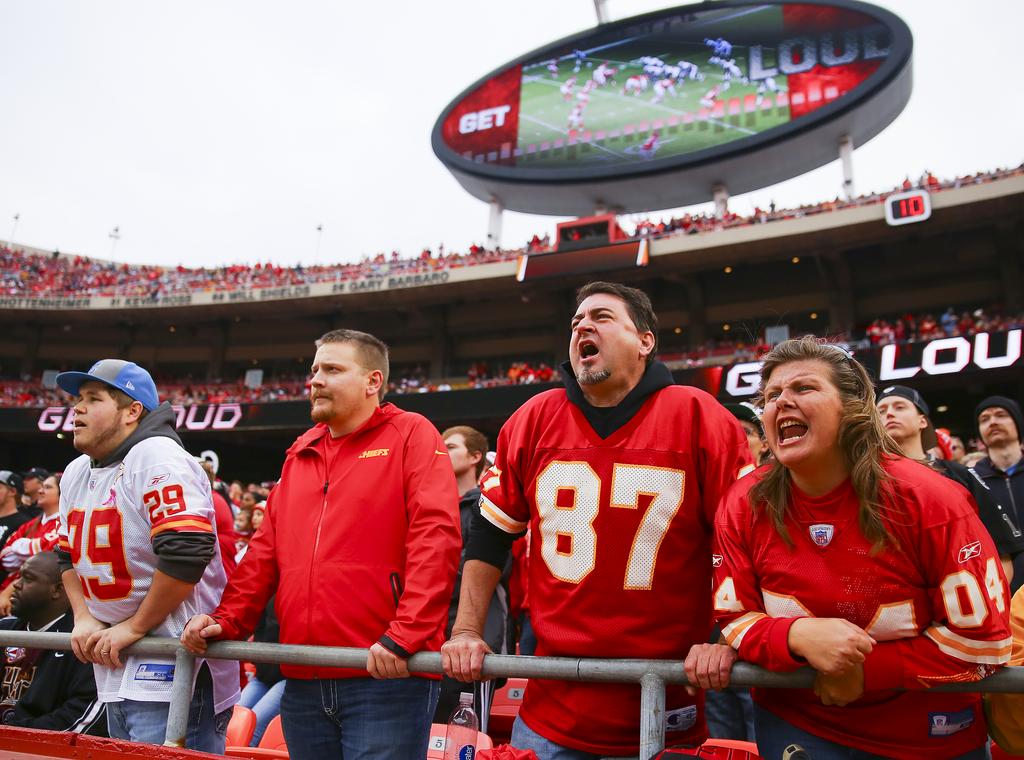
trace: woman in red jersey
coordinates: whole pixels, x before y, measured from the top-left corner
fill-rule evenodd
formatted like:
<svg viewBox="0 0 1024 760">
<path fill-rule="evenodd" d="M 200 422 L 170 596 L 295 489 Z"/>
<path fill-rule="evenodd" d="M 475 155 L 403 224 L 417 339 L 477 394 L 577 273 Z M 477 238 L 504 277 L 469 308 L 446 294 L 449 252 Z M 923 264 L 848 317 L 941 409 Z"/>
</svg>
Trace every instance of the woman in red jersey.
<svg viewBox="0 0 1024 760">
<path fill-rule="evenodd" d="M 736 483 L 724 498 L 716 518 L 715 609 L 726 640 L 744 660 L 778 672 L 809 666 L 817 672 L 813 690 L 754 690 L 756 732 L 760 755 L 777 760 L 788 745 L 798 744 L 815 760 L 838 758 L 987 758 L 987 732 L 979 694 L 928 691 L 935 684 L 976 681 L 1007 663 L 1011 641 L 1007 618 L 1010 595 L 996 550 L 964 489 L 916 462 L 899 456 L 875 409 L 875 394 L 866 371 L 846 350 L 808 337 L 781 343 L 766 356 L 761 374 L 762 420 L 775 461 Z"/>
</svg>

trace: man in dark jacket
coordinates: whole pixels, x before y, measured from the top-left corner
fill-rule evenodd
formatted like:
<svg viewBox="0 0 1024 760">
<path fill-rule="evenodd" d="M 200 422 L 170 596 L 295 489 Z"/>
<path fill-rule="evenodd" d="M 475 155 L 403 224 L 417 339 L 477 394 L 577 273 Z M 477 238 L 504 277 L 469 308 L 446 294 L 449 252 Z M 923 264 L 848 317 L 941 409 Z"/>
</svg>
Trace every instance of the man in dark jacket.
<svg viewBox="0 0 1024 760">
<path fill-rule="evenodd" d="M 442 436 L 453 467 L 460 496 L 459 509 L 463 547 L 445 632 L 446 638 L 451 635 L 459 604 L 462 569 L 465 561 L 465 547 L 469 538 L 472 520 L 479 512 L 480 490 L 476 483 L 487 465 L 488 439 L 481 433 L 470 426 L 456 426 L 443 431 Z M 513 564 L 510 556 L 500 581 L 491 598 L 484 630 L 484 639 L 495 653 L 508 654 L 513 648 L 510 639 L 508 582 Z M 435 723 L 446 723 L 453 710 L 458 706 L 459 695 L 467 685 L 446 676 L 442 681 L 441 693 L 435 713 Z M 485 731 L 492 695 L 493 681 L 474 682 L 475 708 L 481 720 L 481 729 Z"/>
<path fill-rule="evenodd" d="M 1019 528 L 1016 516 L 1003 506 L 998 497 L 975 470 L 954 462 L 937 458 L 928 452 L 937 447 L 937 436 L 929 417 L 929 407 L 917 391 L 906 386 L 896 385 L 882 388 L 877 395 L 877 406 L 886 430 L 899 445 L 904 456 L 921 462 L 965 487 L 974 499 L 982 521 L 997 547 L 1008 581 L 1015 576 L 1013 563 L 1015 558 L 1024 554 L 1024 535 Z"/>
<path fill-rule="evenodd" d="M 1024 454 L 1022 450 L 1021 434 L 1024 429 L 1021 407 L 1015 400 L 1001 396 L 992 396 L 983 400 L 975 410 L 975 419 L 979 434 L 988 451 L 988 456 L 977 463 L 975 469 L 1019 526 L 1024 518 Z M 1015 591 L 1024 584 L 1024 554 L 1015 559 L 1015 576 L 1010 588 Z"/>
<path fill-rule="evenodd" d="M 3 674 L 0 689 L 0 719 L 5 725 L 106 736 L 105 705 L 98 701 L 92 666 L 79 661 L 68 652 L 7 646 L 3 651 Z M 57 555 L 53 552 L 44 552 L 31 557 L 24 563 L 11 600 L 13 617 L 0 620 L 0 630 L 20 630 L 71 633 L 74 619 L 62 584 Z"/>
</svg>

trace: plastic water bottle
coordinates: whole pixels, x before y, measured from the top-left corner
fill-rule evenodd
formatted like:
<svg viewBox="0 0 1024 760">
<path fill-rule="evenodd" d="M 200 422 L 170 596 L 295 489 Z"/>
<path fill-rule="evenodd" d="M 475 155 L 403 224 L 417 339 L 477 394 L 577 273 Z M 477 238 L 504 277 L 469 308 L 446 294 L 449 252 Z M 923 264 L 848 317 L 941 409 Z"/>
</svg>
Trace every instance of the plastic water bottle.
<svg viewBox="0 0 1024 760">
<path fill-rule="evenodd" d="M 479 728 L 479 720 L 473 708 L 474 697 L 472 693 L 462 692 L 459 699 L 459 707 L 453 712 L 448 724 L 444 756 L 445 760 L 471 760 L 475 757 Z"/>
</svg>

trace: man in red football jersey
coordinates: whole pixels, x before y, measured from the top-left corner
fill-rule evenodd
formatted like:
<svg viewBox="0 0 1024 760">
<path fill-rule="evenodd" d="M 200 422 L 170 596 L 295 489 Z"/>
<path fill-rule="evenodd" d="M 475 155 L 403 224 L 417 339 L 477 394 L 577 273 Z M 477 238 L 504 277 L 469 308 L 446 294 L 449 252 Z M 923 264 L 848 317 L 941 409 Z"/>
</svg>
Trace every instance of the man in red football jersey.
<svg viewBox="0 0 1024 760">
<path fill-rule="evenodd" d="M 561 366 L 565 387 L 534 396 L 510 418 L 500 432 L 495 465 L 482 476 L 481 516 L 474 521 L 466 554 L 459 608 L 451 639 L 441 648 L 447 674 L 464 681 L 480 678 L 484 654 L 490 651 L 481 638 L 488 603 L 513 540 L 530 527 L 533 542 L 528 584 L 537 655 L 683 659 L 694 646 L 703 672 L 716 672 L 715 686 L 721 686 L 735 657 L 724 647 L 706 644 L 711 628 L 711 533 L 719 497 L 750 465 L 749 449 L 737 421 L 709 395 L 694 388 L 674 385 L 669 369 L 655 360 L 657 323 L 649 298 L 638 289 L 597 281 L 580 289 L 571 328 L 569 360 Z M 534 750 L 542 760 L 578 760 L 638 753 L 641 692 L 636 684 L 595 684 L 533 679 L 511 736 L 514 747 Z M 665 721 L 668 742 L 701 742 L 705 736 L 701 696 L 674 685 L 667 690 Z"/>
</svg>

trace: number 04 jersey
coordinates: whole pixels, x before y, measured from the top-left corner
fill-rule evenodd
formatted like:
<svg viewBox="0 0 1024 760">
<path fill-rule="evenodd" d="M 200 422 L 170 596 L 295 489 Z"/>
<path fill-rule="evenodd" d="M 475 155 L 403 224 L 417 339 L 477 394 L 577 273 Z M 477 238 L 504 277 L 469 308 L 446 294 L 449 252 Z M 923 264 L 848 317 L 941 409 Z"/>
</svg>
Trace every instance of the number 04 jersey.
<svg viewBox="0 0 1024 760">
<path fill-rule="evenodd" d="M 763 474 L 761 470 L 737 483 L 724 500 L 716 521 L 716 588 L 714 603 L 724 636 L 744 660 L 777 671 L 793 670 L 806 663 L 795 661 L 788 647 L 788 630 L 799 617 L 843 618 L 862 628 L 877 641 L 864 664 L 864 696 L 845 707 L 824 706 L 811 690 L 754 690 L 754 700 L 793 725 L 840 744 L 895 758 L 956 757 L 984 744 L 986 732 L 979 695 L 921 691 L 938 683 L 978 680 L 1009 660 L 1011 641 L 1008 623 L 1009 592 L 996 550 L 964 487 L 909 459 L 895 458 L 883 461 L 892 491 L 883 496 L 882 519 L 895 542 L 876 552 L 858 527 L 859 504 L 849 479 L 827 495 L 811 499 L 794 488 L 785 524 L 793 545 L 786 545 L 763 509 L 753 510 L 748 492 Z"/>
<path fill-rule="evenodd" d="M 692 645 L 707 642 L 711 627 L 711 533 L 718 499 L 749 464 L 749 448 L 735 419 L 708 394 L 689 387 L 669 386 L 653 392 L 629 421 L 602 440 L 564 389 L 540 393 L 518 410 L 500 431 L 495 465 L 482 476 L 481 514 L 509 534 L 531 529 L 529 580 L 530 613 L 537 640 L 536 655 L 611 658 L 684 658 Z M 530 679 L 521 715 L 530 728 L 556 743 L 600 755 L 636 754 L 639 738 L 640 687 Z M 705 731 L 698 704 L 679 687 L 669 687 L 666 720 L 670 741 L 700 740 Z"/>
<path fill-rule="evenodd" d="M 105 467 L 93 467 L 89 456 L 82 455 L 69 464 L 61 481 L 59 548 L 70 554 L 90 613 L 99 621 L 112 625 L 132 617 L 149 591 L 159 562 L 152 539 L 173 531 L 214 533 L 215 520 L 209 480 L 196 462 L 175 440 L 160 436 L 147 438 L 132 446 L 122 460 Z M 175 660 L 142 655 L 122 656 L 123 669 L 94 665 L 98 697 L 104 702 L 126 699 L 145 701 L 169 701 Z M 227 580 L 218 549 L 188 598 L 150 633 L 158 636 L 179 637 L 190 616 L 215 609 Z M 236 662 L 209 660 L 217 712 L 236 701 L 238 684 Z"/>
</svg>

